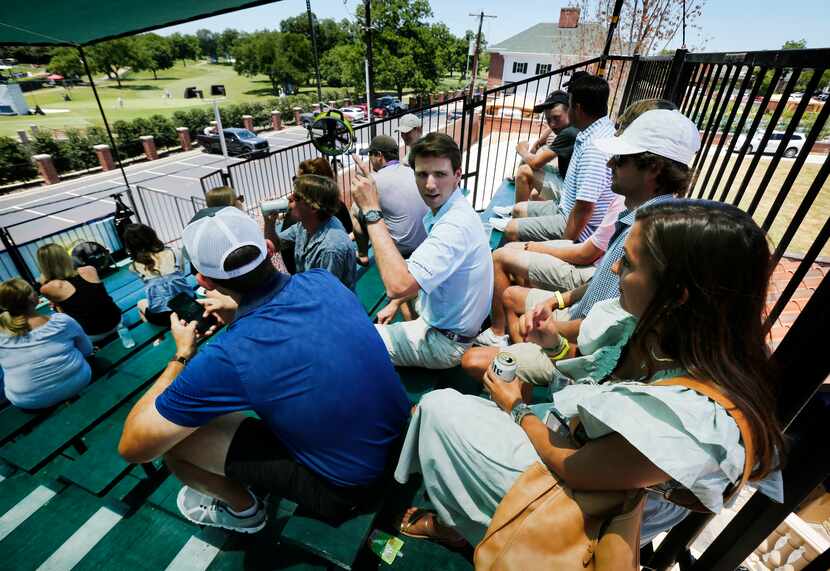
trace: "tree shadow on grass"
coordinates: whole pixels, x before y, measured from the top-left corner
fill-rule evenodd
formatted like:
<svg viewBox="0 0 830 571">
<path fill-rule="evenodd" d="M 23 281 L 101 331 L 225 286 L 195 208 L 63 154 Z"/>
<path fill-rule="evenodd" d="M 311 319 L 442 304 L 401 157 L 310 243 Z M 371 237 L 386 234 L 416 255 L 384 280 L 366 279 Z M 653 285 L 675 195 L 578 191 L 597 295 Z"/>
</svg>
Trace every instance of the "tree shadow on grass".
<svg viewBox="0 0 830 571">
<path fill-rule="evenodd" d="M 269 87 L 248 90 L 243 92 L 245 95 L 268 96 L 275 96 L 269 83 Z"/>
<path fill-rule="evenodd" d="M 126 83 L 122 81 L 122 85 L 120 88 L 116 86 L 110 86 L 110 88 L 119 91 L 147 91 L 154 90 L 158 91 L 162 89 L 162 87 L 153 85 L 145 84 L 137 84 L 131 85 Z"/>
</svg>

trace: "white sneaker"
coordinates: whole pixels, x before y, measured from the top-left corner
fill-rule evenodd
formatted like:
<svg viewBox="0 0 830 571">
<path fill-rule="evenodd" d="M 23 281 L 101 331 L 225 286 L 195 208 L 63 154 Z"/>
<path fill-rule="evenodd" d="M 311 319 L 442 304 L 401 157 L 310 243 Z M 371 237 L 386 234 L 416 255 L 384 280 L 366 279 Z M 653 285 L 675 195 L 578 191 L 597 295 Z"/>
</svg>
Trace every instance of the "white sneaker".
<svg viewBox="0 0 830 571">
<path fill-rule="evenodd" d="M 505 231 L 507 226 L 510 221 L 509 219 L 495 217 L 489 218 L 489 222 L 492 228 L 501 232 Z"/>
<path fill-rule="evenodd" d="M 222 528 L 244 533 L 255 533 L 263 529 L 267 522 L 267 517 L 264 504 L 257 499 L 257 510 L 253 515 L 245 517 L 234 515 L 227 504 L 218 499 L 202 493 L 188 486 L 183 486 L 177 497 L 177 506 L 184 517 L 195 524 Z"/>
<path fill-rule="evenodd" d="M 512 216 L 513 206 L 497 206 L 492 209 L 494 214 L 500 217 L 505 218 L 511 218 Z"/>
<path fill-rule="evenodd" d="M 477 336 L 473 341 L 473 345 L 477 346 L 498 347 L 507 347 L 509 344 L 509 337 L 507 334 L 500 336 L 496 335 L 490 327 Z"/>
</svg>

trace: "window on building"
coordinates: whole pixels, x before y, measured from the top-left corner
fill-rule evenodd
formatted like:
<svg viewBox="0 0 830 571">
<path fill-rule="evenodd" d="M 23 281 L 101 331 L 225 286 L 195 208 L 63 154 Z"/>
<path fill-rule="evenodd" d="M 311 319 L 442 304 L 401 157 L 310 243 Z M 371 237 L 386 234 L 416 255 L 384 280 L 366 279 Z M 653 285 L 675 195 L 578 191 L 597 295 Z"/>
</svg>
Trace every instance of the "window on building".
<svg viewBox="0 0 830 571">
<path fill-rule="evenodd" d="M 513 73 L 515 73 L 526 74 L 528 65 L 527 62 L 513 62 Z"/>
<path fill-rule="evenodd" d="M 551 71 L 552 64 L 536 64 L 536 68 L 535 75 L 545 74 Z"/>
</svg>

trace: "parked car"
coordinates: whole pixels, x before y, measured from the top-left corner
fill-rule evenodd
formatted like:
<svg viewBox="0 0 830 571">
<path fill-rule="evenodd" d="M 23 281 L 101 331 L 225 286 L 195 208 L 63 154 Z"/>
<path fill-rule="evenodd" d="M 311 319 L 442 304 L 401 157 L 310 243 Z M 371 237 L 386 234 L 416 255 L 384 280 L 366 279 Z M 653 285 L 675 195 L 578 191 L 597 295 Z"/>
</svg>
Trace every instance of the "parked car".
<svg viewBox="0 0 830 571">
<path fill-rule="evenodd" d="M 223 130 L 228 153 L 231 156 L 255 156 L 267 154 L 269 150 L 269 146 L 267 140 L 259 137 L 249 130 L 241 128 L 227 128 Z M 210 134 L 198 134 L 197 139 L 203 147 L 205 152 L 221 154 L 221 145 L 220 138 L 218 133 Z"/>
<path fill-rule="evenodd" d="M 365 120 L 366 116 L 364 109 L 358 106 L 351 106 L 347 107 L 344 107 L 340 109 L 344 116 L 352 122 L 356 122 Z"/>
<path fill-rule="evenodd" d="M 783 154 L 788 158 L 794 158 L 801 150 L 805 141 L 804 135 L 794 132 L 788 141 Z M 779 147 L 785 135 L 785 132 L 774 131 L 767 142 L 766 147 L 760 152 L 765 153 L 775 153 Z M 763 132 L 759 132 L 752 137 L 747 148 L 747 152 L 752 153 L 756 152 L 760 146 L 763 135 Z M 740 151 L 746 142 L 747 138 L 745 133 L 737 137 L 735 150 Z"/>
<path fill-rule="evenodd" d="M 406 113 L 407 107 L 396 98 L 392 96 L 382 96 L 373 102 L 373 107 L 372 112 L 377 117 L 392 117 Z"/>
</svg>

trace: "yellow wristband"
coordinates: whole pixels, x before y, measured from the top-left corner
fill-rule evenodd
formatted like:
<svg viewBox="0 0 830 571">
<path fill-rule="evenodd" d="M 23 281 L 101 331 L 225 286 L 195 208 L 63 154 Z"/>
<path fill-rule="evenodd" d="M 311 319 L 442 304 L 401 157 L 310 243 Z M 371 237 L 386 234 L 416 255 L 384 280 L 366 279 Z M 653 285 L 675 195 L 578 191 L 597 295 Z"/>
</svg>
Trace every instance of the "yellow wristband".
<svg viewBox="0 0 830 571">
<path fill-rule="evenodd" d="M 566 337 L 561 337 L 561 350 L 555 355 L 549 357 L 551 361 L 556 361 L 561 360 L 567 357 L 570 350 L 570 346 L 568 341 Z"/>
<path fill-rule="evenodd" d="M 558 304 L 558 309 L 563 309 L 565 308 L 565 304 L 564 299 L 560 291 L 555 291 L 554 294 Z"/>
</svg>

